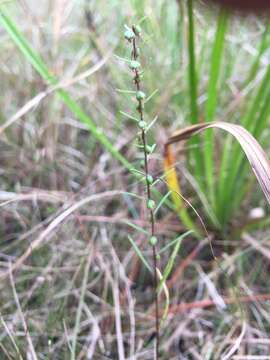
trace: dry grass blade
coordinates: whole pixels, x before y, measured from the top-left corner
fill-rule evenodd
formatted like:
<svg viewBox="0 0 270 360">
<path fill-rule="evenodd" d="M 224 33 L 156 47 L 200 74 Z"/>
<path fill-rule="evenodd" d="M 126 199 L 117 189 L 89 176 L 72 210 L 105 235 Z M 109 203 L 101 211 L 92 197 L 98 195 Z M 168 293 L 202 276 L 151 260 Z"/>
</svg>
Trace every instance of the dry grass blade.
<svg viewBox="0 0 270 360">
<path fill-rule="evenodd" d="M 12 288 L 14 298 L 17 308 L 19 311 L 20 316 L 25 335 L 27 340 L 29 353 L 29 357 L 31 354 L 31 359 L 34 360 L 38 360 L 37 354 L 36 353 L 34 347 L 28 328 L 20 303 L 19 298 L 17 293 L 15 284 L 12 272 L 11 264 L 9 264 L 9 272 L 10 280 Z"/>
<path fill-rule="evenodd" d="M 119 191 L 115 190 L 116 191 L 108 191 L 103 193 L 91 195 L 86 197 L 70 206 L 57 216 L 48 226 L 30 245 L 21 256 L 17 259 L 15 263 L 11 265 L 11 271 L 14 271 L 20 267 L 28 258 L 36 248 L 38 248 L 49 235 L 66 219 L 73 213 L 80 208 L 88 203 L 93 201 L 115 196 L 125 193 L 119 189 Z M 10 272 L 4 272 L 0 274 L 1 279 L 5 278 Z"/>
<path fill-rule="evenodd" d="M 239 348 L 245 335 L 247 329 L 247 325 L 245 321 L 242 326 L 242 330 L 240 334 L 236 340 L 235 339 L 234 344 L 228 353 L 222 357 L 222 360 L 227 360 L 231 359 L 231 358 L 236 352 Z"/>
<path fill-rule="evenodd" d="M 173 134 L 168 140 L 165 146 L 165 159 L 170 153 L 170 145 L 177 142 L 188 139 L 192 136 L 210 128 L 216 128 L 221 129 L 226 131 L 235 137 L 241 146 L 246 155 L 249 162 L 262 190 L 264 193 L 269 203 L 270 203 L 270 163 L 265 153 L 262 148 L 252 135 L 245 129 L 241 126 L 224 122 L 217 122 L 213 123 L 208 123 L 200 124 L 188 127 Z"/>
<path fill-rule="evenodd" d="M 23 106 L 10 118 L 6 122 L 0 126 L 0 135 L 9 127 L 14 124 L 17 120 L 21 119 L 23 116 L 34 108 L 38 106 L 41 101 L 47 96 L 58 90 L 64 89 L 70 86 L 87 78 L 97 72 L 107 61 L 111 53 L 109 52 L 104 58 L 92 67 L 73 78 L 69 79 L 64 79 L 58 84 L 54 86 L 49 87 L 46 91 L 41 92 L 29 101 Z"/>
</svg>

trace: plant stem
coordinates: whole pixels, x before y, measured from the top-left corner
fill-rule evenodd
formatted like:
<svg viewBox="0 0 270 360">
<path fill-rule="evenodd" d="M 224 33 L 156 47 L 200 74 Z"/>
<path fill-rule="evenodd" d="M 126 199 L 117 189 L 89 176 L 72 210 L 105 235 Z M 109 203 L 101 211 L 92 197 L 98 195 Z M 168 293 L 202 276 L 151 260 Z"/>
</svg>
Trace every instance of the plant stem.
<svg viewBox="0 0 270 360">
<path fill-rule="evenodd" d="M 152 245 L 153 266 L 154 268 L 153 274 L 154 278 L 154 284 L 155 312 L 155 330 L 156 334 L 155 354 L 155 358 L 159 360 L 159 316 L 158 289 L 158 283 L 157 262 L 157 258 L 156 245 Z M 144 166 L 146 186 L 147 198 L 147 202 L 152 201 L 151 186 L 148 180 L 149 178 L 148 155 L 147 142 L 147 138 L 145 129 L 141 129 L 141 139 L 143 147 L 144 159 Z M 155 237 L 155 222 L 154 209 L 149 209 L 150 222 L 151 226 L 151 237 Z M 131 58 L 136 61 L 138 59 L 139 55 L 136 39 L 135 36 L 132 41 L 132 51 Z M 134 82 L 136 87 L 137 93 L 141 91 L 140 74 L 138 69 L 134 69 Z M 138 105 L 137 110 L 140 117 L 140 121 L 144 121 L 143 103 L 143 99 L 138 99 Z M 136 35 L 136 30 L 133 25 L 132 29 Z"/>
</svg>

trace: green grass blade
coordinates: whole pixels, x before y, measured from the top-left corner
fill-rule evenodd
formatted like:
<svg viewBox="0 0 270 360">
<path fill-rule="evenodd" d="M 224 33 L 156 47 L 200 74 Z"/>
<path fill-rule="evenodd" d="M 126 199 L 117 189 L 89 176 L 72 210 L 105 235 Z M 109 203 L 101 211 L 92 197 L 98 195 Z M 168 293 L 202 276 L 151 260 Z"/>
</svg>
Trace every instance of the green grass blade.
<svg viewBox="0 0 270 360">
<path fill-rule="evenodd" d="M 151 274 L 152 272 L 152 271 L 151 267 L 145 258 L 141 251 L 138 247 L 137 245 L 131 237 L 131 236 L 128 235 L 128 238 L 137 255 L 145 266 L 150 272 Z"/>
<path fill-rule="evenodd" d="M 76 349 L 78 342 L 78 335 L 80 331 L 80 324 L 83 311 L 83 308 L 85 296 L 87 288 L 87 285 L 89 273 L 91 262 L 91 253 L 87 258 L 86 262 L 83 278 L 80 295 L 79 300 L 79 302 L 77 310 L 75 324 L 72 338 L 71 355 L 71 360 L 75 360 L 76 358 Z"/>
<path fill-rule="evenodd" d="M 197 95 L 198 91 L 197 89 L 198 85 L 197 76 L 196 66 L 195 45 L 195 32 L 194 15 L 194 11 L 193 0 L 188 0 L 187 3 L 188 27 L 188 54 L 189 58 L 188 75 L 189 85 L 190 107 L 190 114 L 191 118 L 190 120 L 192 124 L 196 124 L 198 121 L 198 112 Z M 195 162 L 194 167 L 194 173 L 196 178 L 199 185 L 201 184 L 203 169 L 203 165 L 201 161 L 201 157 L 199 149 L 199 138 L 200 137 L 196 136 L 189 141 L 192 146 L 191 155 L 194 159 Z"/>
<path fill-rule="evenodd" d="M 159 255 L 165 252 L 166 251 L 171 247 L 177 243 L 175 242 L 179 242 L 179 237 L 178 237 L 172 241 L 164 246 L 164 247 L 161 248 L 158 253 Z M 180 236 L 184 237 L 183 238 L 183 239 L 194 232 L 193 230 L 190 230 Z"/>
<path fill-rule="evenodd" d="M 190 234 L 190 232 L 188 232 L 181 235 L 174 240 L 173 241 L 174 247 L 167 264 L 164 271 L 162 275 L 162 278 L 158 286 L 158 292 L 160 292 L 164 284 L 168 278 L 171 273 L 172 270 L 175 262 L 175 260 L 180 248 L 180 246 L 184 238 Z"/>
<path fill-rule="evenodd" d="M 193 14 L 193 0 L 187 0 L 188 23 L 188 43 L 189 65 L 189 85 L 190 97 L 191 119 L 191 123 L 197 123 L 198 119 L 198 115 L 197 94 L 197 78 L 196 71 L 195 48 L 195 37 L 194 30 L 195 30 Z"/>
<path fill-rule="evenodd" d="M 221 10 L 219 15 L 217 27 L 213 49 L 211 58 L 210 67 L 209 86 L 208 84 L 207 98 L 206 109 L 205 113 L 206 121 L 209 122 L 213 121 L 215 116 L 216 112 L 218 97 L 218 81 L 220 77 L 222 60 L 223 58 L 223 52 L 226 32 L 228 20 L 228 14 L 225 10 Z M 214 143 L 213 132 L 207 131 L 205 135 L 204 154 L 205 173 L 207 188 L 212 206 L 214 206 L 215 202 L 215 185 L 214 181 L 215 177 L 214 172 Z"/>
<path fill-rule="evenodd" d="M 209 82 L 207 94 L 206 113 L 206 122 L 213 121 L 216 112 L 218 93 L 218 88 L 217 88 L 221 70 L 221 65 L 223 57 L 223 52 L 226 32 L 227 28 L 228 20 L 228 13 L 222 9 L 219 15 L 216 33 L 211 57 Z"/>
<path fill-rule="evenodd" d="M 156 208 L 154 212 L 154 216 L 155 215 L 157 214 L 159 210 L 167 199 L 171 194 L 172 192 L 169 190 L 162 198 Z"/>
<path fill-rule="evenodd" d="M 252 131 L 255 126 L 255 121 L 256 115 L 259 109 L 261 108 L 263 100 L 265 99 L 266 94 L 269 87 L 270 75 L 270 66 L 269 64 L 265 74 L 258 91 L 250 108 L 247 115 L 244 119 L 242 124 L 250 131 Z"/>
<path fill-rule="evenodd" d="M 219 219 L 222 224 L 226 223 L 231 215 L 234 208 L 238 205 L 241 198 L 237 195 L 240 184 L 242 184 L 242 178 L 244 179 L 246 172 L 245 173 L 244 157 L 239 146 L 237 145 L 231 146 L 229 141 L 225 147 L 221 162 L 217 204 L 217 214 Z M 257 93 L 252 102 L 246 115 L 240 124 L 257 137 L 259 137 L 266 126 L 268 116 L 270 109 L 269 110 L 270 100 L 270 92 L 268 89 L 270 81 L 270 66 L 269 64 Z M 234 161 L 230 162 L 233 157 Z M 235 199 L 235 201 L 231 201 L 231 199 Z"/>
<path fill-rule="evenodd" d="M 136 230 L 146 235 L 150 236 L 149 232 L 141 227 L 127 220 L 123 220 L 123 224 L 124 223 Z"/>
<path fill-rule="evenodd" d="M 52 85 L 56 85 L 58 81 L 49 71 L 46 65 L 41 58 L 35 51 L 28 42 L 24 36 L 20 31 L 15 24 L 8 15 L 6 11 L 5 12 L 1 6 L 0 15 L 0 22 L 5 29 L 26 58 L 32 65 L 45 81 Z M 77 118 L 87 126 L 89 130 L 96 139 L 103 145 L 106 150 L 110 152 L 112 156 L 128 169 L 130 170 L 131 165 L 125 157 L 119 152 L 105 135 L 97 127 L 93 121 L 80 107 L 70 96 L 66 91 L 59 89 L 57 92 L 64 102 Z"/>
<path fill-rule="evenodd" d="M 0 11 L 0 20 L 3 26 L 8 33 L 24 55 L 26 59 L 30 62 L 36 70 L 42 77 L 44 79 L 52 85 L 56 85 L 57 81 L 49 71 L 39 55 L 35 52 L 26 39 L 19 30 L 9 16 L 6 11 L 5 12 L 1 6 Z"/>
<path fill-rule="evenodd" d="M 232 210 L 238 208 L 246 193 L 246 189 L 249 189 L 249 182 L 245 185 L 247 170 L 248 172 L 248 165 L 243 156 L 239 156 L 237 164 L 238 168 L 237 175 L 235 179 L 235 183 L 233 200 L 230 204 L 232 208 Z M 264 103 L 259 114 L 258 119 L 254 123 L 255 126 L 252 130 L 253 135 L 257 138 L 260 138 L 264 129 L 267 127 L 267 122 L 269 118 L 270 112 L 270 89 L 266 94 Z M 250 181 L 254 180 L 251 177 Z"/>
</svg>

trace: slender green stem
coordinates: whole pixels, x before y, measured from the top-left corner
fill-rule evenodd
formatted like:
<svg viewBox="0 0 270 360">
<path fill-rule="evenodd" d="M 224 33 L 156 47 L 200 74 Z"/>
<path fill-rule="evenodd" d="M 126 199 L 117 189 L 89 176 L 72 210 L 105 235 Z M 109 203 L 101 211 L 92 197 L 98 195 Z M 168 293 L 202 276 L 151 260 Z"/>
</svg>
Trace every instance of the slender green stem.
<svg viewBox="0 0 270 360">
<path fill-rule="evenodd" d="M 149 181 L 150 176 L 148 162 L 148 153 L 147 142 L 146 127 L 141 126 L 141 139 L 143 147 L 144 161 L 144 167 L 146 187 L 147 199 L 147 205 L 149 213 L 150 222 L 151 230 L 151 239 L 155 239 L 155 222 L 154 207 L 150 205 L 154 203 L 152 198 L 151 185 L 151 181 Z M 160 339 L 159 330 L 159 315 L 158 292 L 158 281 L 157 262 L 157 258 L 156 243 L 152 242 L 153 269 L 154 292 L 155 306 L 155 330 L 156 334 L 155 357 L 157 359 L 159 359 L 159 343 Z M 139 114 L 141 124 L 145 124 L 144 117 L 144 98 L 142 95 L 141 86 L 141 80 L 140 73 L 138 68 L 133 68 L 134 77 L 134 81 L 137 93 L 137 95 L 140 94 L 141 96 L 137 96 L 138 105 L 137 110 Z M 131 59 L 135 61 L 139 58 L 139 53 L 137 45 L 137 40 L 138 34 L 132 38 L 132 48 Z M 135 34 L 137 34 L 137 30 L 134 25 L 132 29 Z"/>
</svg>

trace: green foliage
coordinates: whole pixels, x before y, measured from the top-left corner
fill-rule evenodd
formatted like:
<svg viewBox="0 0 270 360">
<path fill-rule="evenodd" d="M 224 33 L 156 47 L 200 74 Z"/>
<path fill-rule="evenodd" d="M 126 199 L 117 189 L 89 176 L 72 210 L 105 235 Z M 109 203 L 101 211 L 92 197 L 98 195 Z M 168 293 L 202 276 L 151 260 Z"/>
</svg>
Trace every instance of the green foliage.
<svg viewBox="0 0 270 360">
<path fill-rule="evenodd" d="M 188 34 L 187 51 L 189 55 L 189 86 L 190 108 L 190 123 L 195 124 L 199 122 L 199 113 L 203 112 L 198 103 L 200 83 L 203 82 L 201 69 L 199 80 L 195 65 L 201 57 L 200 51 L 205 53 L 207 47 L 210 67 L 205 69 L 209 72 L 207 83 L 207 96 L 204 113 L 203 121 L 209 122 L 219 120 L 221 115 L 224 120 L 238 123 L 246 128 L 260 141 L 267 126 L 267 120 L 270 113 L 270 93 L 267 86 L 270 80 L 270 71 L 268 66 L 262 79 L 256 86 L 256 91 L 249 92 L 244 100 L 245 104 L 238 106 L 237 112 L 228 118 L 222 114 L 226 112 L 225 101 L 229 101 L 225 68 L 233 75 L 234 64 L 235 60 L 231 59 L 227 56 L 232 47 L 226 37 L 236 26 L 235 19 L 229 22 L 230 14 L 223 10 L 220 11 L 217 20 L 216 30 L 214 38 L 204 44 L 204 48 L 200 49 L 196 39 L 199 35 L 194 17 L 196 10 L 192 1 L 187 1 L 186 12 L 188 20 Z M 208 131 L 201 142 L 196 135 L 191 144 L 190 156 L 192 160 L 190 169 L 196 180 L 199 192 L 209 201 L 204 210 L 210 222 L 216 228 L 226 232 L 228 224 L 240 208 L 243 199 L 250 186 L 252 179 L 248 178 L 246 162 L 240 148 L 237 144 L 232 144 L 230 140 L 224 141 L 220 140 L 222 149 L 224 143 L 224 150 L 217 154 L 213 133 Z M 239 88 L 248 86 L 257 76 L 263 54 L 269 48 L 269 25 L 265 24 L 265 29 L 262 33 L 260 42 L 255 59 L 250 58 L 250 66 L 243 75 L 243 79 L 240 83 L 236 73 Z M 237 55 L 237 49 L 233 49 L 235 58 Z M 203 152 L 199 150 L 199 146 L 203 148 Z M 216 159 L 221 158 L 221 163 Z"/>
<path fill-rule="evenodd" d="M 132 238 L 131 236 L 128 236 L 128 239 L 133 247 L 137 255 L 150 273 L 152 273 L 152 269 L 148 262 L 144 256 L 142 252 L 139 248 L 136 243 Z"/>
<path fill-rule="evenodd" d="M 183 234 L 178 237 L 168 244 L 167 245 L 165 249 L 167 250 L 170 246 L 174 245 L 174 246 L 173 250 L 165 267 L 164 271 L 162 275 L 162 279 L 160 282 L 160 283 L 158 288 L 160 292 L 162 288 L 171 273 L 172 270 L 175 263 L 176 259 L 178 253 L 183 239 L 191 233 L 190 231 L 188 232 Z M 159 256 L 161 252 L 160 250 L 159 254 Z"/>
<path fill-rule="evenodd" d="M 213 121 L 216 113 L 219 92 L 218 85 L 218 81 L 220 77 L 222 68 L 223 51 L 225 39 L 228 18 L 228 14 L 223 10 L 221 10 L 218 18 L 218 22 L 217 27 L 212 53 L 210 65 L 210 71 L 208 83 L 207 98 L 205 113 L 205 118 L 206 122 Z M 214 142 L 213 132 L 207 132 L 204 141 L 205 180 L 206 182 L 206 188 L 209 192 L 209 196 L 212 206 L 215 206 L 215 197 L 216 193 L 215 184 L 215 177 L 214 164 L 213 160 L 215 147 Z"/>
</svg>

